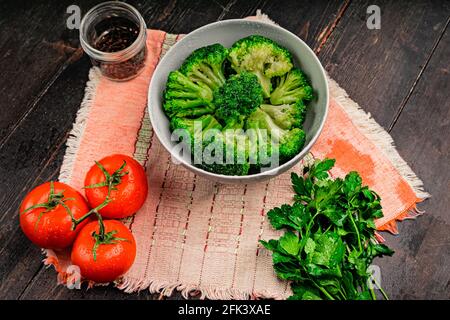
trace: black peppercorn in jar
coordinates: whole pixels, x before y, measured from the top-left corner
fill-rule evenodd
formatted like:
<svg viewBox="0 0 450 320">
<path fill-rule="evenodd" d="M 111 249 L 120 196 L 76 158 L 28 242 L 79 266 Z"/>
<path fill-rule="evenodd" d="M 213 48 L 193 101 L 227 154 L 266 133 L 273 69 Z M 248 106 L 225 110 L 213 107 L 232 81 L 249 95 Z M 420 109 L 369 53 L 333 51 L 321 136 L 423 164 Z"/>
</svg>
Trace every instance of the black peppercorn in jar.
<svg viewBox="0 0 450 320">
<path fill-rule="evenodd" d="M 81 22 L 80 31 L 80 39 L 81 45 L 86 53 L 90 56 L 92 63 L 99 68 L 104 76 L 112 80 L 119 81 L 125 81 L 134 78 L 142 71 L 145 64 L 147 52 L 146 43 L 146 27 L 145 22 L 139 12 L 132 6 L 122 2 L 112 1 L 99 4 L 86 13 Z"/>
</svg>

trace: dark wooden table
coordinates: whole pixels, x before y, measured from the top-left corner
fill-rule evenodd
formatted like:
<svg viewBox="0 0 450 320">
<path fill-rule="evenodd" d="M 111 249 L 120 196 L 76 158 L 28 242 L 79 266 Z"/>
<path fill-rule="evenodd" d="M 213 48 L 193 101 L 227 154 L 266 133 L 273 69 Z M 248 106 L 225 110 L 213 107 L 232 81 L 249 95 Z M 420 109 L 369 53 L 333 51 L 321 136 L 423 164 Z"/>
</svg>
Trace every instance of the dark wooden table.
<svg viewBox="0 0 450 320">
<path fill-rule="evenodd" d="M 219 20 L 249 16 L 261 9 L 282 26 L 297 34 L 315 50 L 329 74 L 392 135 L 400 153 L 422 179 L 433 198 L 419 206 L 428 212 L 416 220 L 400 223 L 398 236 L 386 235 L 387 243 L 396 250 L 394 257 L 375 261 L 382 268 L 383 286 L 393 299 L 450 299 L 450 156 L 450 76 L 450 1 L 264 1 L 131 1 L 142 13 L 149 28 L 158 28 L 174 33 L 187 33 L 205 24 Z M 42 182 L 57 178 L 65 150 L 65 143 L 84 93 L 90 62 L 79 46 L 78 31 L 66 28 L 67 6 L 78 4 L 84 13 L 98 1 L 43 1 L 1 0 L 0 5 L 0 262 L 0 299 L 150 299 L 159 297 L 145 292 L 129 295 L 111 287 L 87 290 L 69 290 L 56 284 L 56 272 L 43 266 L 41 252 L 27 240 L 19 228 L 17 207 L 26 192 Z M 381 9 L 381 30 L 370 30 L 366 27 L 367 7 L 376 3 Z"/>
</svg>

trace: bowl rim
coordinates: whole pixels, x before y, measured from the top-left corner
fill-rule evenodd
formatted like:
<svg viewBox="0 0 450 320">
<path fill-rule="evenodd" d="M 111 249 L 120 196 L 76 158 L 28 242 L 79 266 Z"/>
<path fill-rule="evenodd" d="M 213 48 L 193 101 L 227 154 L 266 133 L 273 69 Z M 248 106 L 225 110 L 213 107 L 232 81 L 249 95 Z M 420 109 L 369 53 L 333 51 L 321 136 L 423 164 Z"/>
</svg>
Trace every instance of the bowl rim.
<svg viewBox="0 0 450 320">
<path fill-rule="evenodd" d="M 153 71 L 149 86 L 147 104 L 152 129 L 160 142 L 163 146 L 176 161 L 185 166 L 190 170 L 200 175 L 208 176 L 218 181 L 228 180 L 230 182 L 249 181 L 254 181 L 266 178 L 272 178 L 286 171 L 294 165 L 308 153 L 319 137 L 324 127 L 329 111 L 329 87 L 327 75 L 320 61 L 314 52 L 300 37 L 288 30 L 278 25 L 262 21 L 247 19 L 227 19 L 210 23 L 196 29 L 185 35 L 171 47 L 167 53 L 182 46 L 187 39 L 192 36 L 214 26 L 241 23 L 243 22 L 258 25 L 263 25 L 270 28 L 277 29 L 282 33 L 286 33 L 298 41 L 302 43 L 319 67 L 322 76 L 325 81 L 326 92 L 325 93 L 325 111 L 316 133 L 309 142 L 297 155 L 288 161 L 276 167 L 266 171 L 254 174 L 241 176 L 235 175 L 225 175 L 210 172 L 197 167 L 187 162 L 179 155 L 171 151 L 171 146 L 165 142 L 160 137 L 161 132 L 158 126 L 155 126 L 156 120 L 151 110 L 151 94 L 155 85 L 155 75 L 164 64 L 165 60 L 168 59 L 166 53 L 160 60 Z"/>
</svg>

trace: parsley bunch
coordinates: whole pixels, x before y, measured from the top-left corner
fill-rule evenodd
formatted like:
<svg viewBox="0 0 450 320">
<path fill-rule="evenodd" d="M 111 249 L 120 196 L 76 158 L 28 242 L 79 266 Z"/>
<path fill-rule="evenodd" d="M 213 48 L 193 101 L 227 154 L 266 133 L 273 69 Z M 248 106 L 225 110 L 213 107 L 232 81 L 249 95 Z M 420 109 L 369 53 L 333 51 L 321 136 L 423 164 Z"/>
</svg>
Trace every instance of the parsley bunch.
<svg viewBox="0 0 450 320">
<path fill-rule="evenodd" d="M 273 227 L 278 230 L 284 228 L 288 230 L 277 240 L 261 241 L 264 246 L 273 252 L 273 262 L 276 273 L 280 279 L 289 280 L 294 294 L 289 298 L 306 300 L 326 299 L 335 300 L 376 299 L 368 268 L 376 256 L 392 255 L 393 251 L 383 244 L 379 244 L 375 237 L 376 226 L 374 220 L 383 216 L 380 197 L 366 186 L 362 186 L 362 180 L 357 172 L 349 172 L 344 179 L 330 179 L 328 172 L 334 165 L 335 159 L 326 159 L 315 163 L 310 167 L 304 169 L 304 178 L 292 172 L 291 179 L 295 193 L 293 205 L 283 205 L 268 211 L 268 217 Z M 377 285 L 386 300 L 388 295 Z"/>
</svg>

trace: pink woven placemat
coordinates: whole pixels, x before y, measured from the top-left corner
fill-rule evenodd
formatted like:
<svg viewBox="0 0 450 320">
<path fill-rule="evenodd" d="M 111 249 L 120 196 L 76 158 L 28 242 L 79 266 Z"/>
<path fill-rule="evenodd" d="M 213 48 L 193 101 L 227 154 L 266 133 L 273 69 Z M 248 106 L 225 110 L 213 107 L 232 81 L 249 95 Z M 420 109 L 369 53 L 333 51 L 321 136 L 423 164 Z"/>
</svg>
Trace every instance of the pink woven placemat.
<svg viewBox="0 0 450 320">
<path fill-rule="evenodd" d="M 114 153 L 123 153 L 133 156 L 144 165 L 148 173 L 149 193 L 144 207 L 126 222 L 137 240 L 137 257 L 132 269 L 116 283 L 117 287 L 130 293 L 145 289 L 169 295 L 177 289 L 186 297 L 193 292 L 212 299 L 242 299 L 262 297 L 282 299 L 290 295 L 288 284 L 277 279 L 274 273 L 270 254 L 257 243 L 261 239 L 271 239 L 279 234 L 270 227 L 266 217 L 267 210 L 292 200 L 290 171 L 268 181 L 245 185 L 220 185 L 195 175 L 183 167 L 172 162 L 168 153 L 161 145 L 152 130 L 147 111 L 147 90 L 154 69 L 160 58 L 177 40 L 177 36 L 156 30 L 148 30 L 148 60 L 144 72 L 134 80 L 123 83 L 112 82 L 101 77 L 95 68 L 90 71 L 85 95 L 70 137 L 59 179 L 81 190 L 86 172 L 95 160 Z M 342 90 L 333 80 L 329 79 L 331 91 L 330 113 L 324 129 L 312 152 L 292 170 L 300 173 L 304 162 L 317 158 L 331 157 L 337 160 L 333 175 L 340 176 L 351 170 L 359 170 L 365 182 L 381 195 L 385 217 L 377 221 L 378 229 L 396 232 L 396 221 L 417 215 L 416 204 L 429 196 L 422 188 L 422 183 L 395 150 L 391 137 Z M 55 252 L 48 250 L 46 263 L 54 265 L 58 273 L 58 280 L 63 283 L 70 279 L 71 265 L 67 252 Z M 256 18 L 271 22 L 262 14 Z"/>
</svg>

